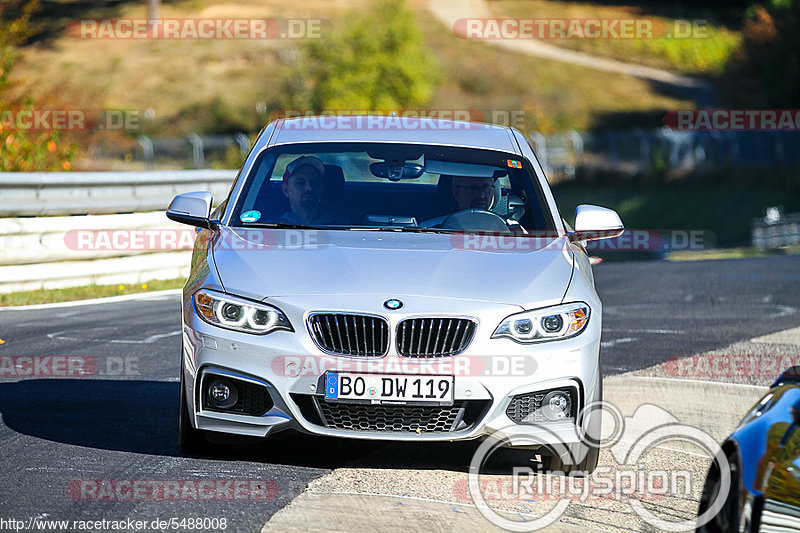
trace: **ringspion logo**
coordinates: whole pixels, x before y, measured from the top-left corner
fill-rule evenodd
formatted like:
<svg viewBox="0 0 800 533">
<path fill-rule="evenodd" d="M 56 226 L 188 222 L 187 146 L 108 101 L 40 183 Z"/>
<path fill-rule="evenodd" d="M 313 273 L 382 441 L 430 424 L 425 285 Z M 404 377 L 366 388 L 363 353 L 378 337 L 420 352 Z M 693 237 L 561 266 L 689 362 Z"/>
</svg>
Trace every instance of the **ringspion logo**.
<svg viewBox="0 0 800 533">
<path fill-rule="evenodd" d="M 651 404 L 640 405 L 631 417 L 626 417 L 613 405 L 607 402 L 595 402 L 583 408 L 578 417 L 595 416 L 600 411 L 613 422 L 608 436 L 601 439 L 599 434 L 585 436 L 610 453 L 613 467 L 601 464 L 590 474 L 545 469 L 534 471 L 527 463 L 513 468 L 510 482 L 496 482 L 496 476 L 484 473 L 483 467 L 494 452 L 510 444 L 512 437 L 519 434 L 519 426 L 511 426 L 489 435 L 480 445 L 471 460 L 466 486 L 470 498 L 482 515 L 494 525 L 510 531 L 535 531 L 547 527 L 560 518 L 575 501 L 612 501 L 625 502 L 640 520 L 662 531 L 692 531 L 704 525 L 719 512 L 728 496 L 732 481 L 727 458 L 715 438 L 696 427 L 684 424 L 662 408 Z M 666 444 L 688 446 L 712 458 L 721 471 L 719 490 L 707 509 L 696 518 L 686 519 L 676 516 L 670 507 L 646 505 L 664 497 L 683 500 L 691 498 L 703 487 L 705 475 L 682 468 L 678 463 L 666 469 L 653 469 L 649 464 L 652 454 L 663 453 Z M 579 465 L 588 452 L 586 446 L 576 447 L 574 443 L 567 443 L 546 424 L 531 425 L 524 440 L 541 446 L 542 453 L 558 454 L 564 464 Z M 543 503 L 523 512 L 501 513 L 490 502 L 505 501 Z M 458 481 L 453 488 L 455 498 L 464 498 L 464 483 Z"/>
</svg>

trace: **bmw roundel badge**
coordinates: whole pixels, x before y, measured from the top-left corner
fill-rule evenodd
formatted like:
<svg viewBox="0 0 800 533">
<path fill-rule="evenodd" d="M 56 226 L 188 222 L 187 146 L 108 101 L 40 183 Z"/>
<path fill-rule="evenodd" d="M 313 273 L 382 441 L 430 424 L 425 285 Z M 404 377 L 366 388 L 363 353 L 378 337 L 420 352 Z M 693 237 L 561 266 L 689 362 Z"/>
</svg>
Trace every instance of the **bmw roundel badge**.
<svg viewBox="0 0 800 533">
<path fill-rule="evenodd" d="M 390 299 L 385 301 L 383 305 L 387 309 L 391 310 L 395 310 L 399 309 L 403 306 L 403 302 L 398 299 Z"/>
</svg>

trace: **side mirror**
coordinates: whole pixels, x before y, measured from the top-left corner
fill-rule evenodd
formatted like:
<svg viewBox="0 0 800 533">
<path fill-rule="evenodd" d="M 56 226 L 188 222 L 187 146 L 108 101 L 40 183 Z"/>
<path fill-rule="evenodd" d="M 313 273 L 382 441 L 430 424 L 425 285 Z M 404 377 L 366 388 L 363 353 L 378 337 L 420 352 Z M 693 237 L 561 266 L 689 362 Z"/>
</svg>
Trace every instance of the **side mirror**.
<svg viewBox="0 0 800 533">
<path fill-rule="evenodd" d="M 570 240 L 574 242 L 579 241 L 585 241 L 611 238 L 619 236 L 624 232 L 624 226 L 618 214 L 613 210 L 597 206 L 582 204 L 576 208 L 575 226 L 574 231 L 568 234 Z"/>
<path fill-rule="evenodd" d="M 210 229 L 216 229 L 218 221 L 210 220 L 210 215 L 213 198 L 210 192 L 202 191 L 179 194 L 173 199 L 168 208 L 166 214 L 168 218 L 174 221 L 190 225 Z"/>
</svg>

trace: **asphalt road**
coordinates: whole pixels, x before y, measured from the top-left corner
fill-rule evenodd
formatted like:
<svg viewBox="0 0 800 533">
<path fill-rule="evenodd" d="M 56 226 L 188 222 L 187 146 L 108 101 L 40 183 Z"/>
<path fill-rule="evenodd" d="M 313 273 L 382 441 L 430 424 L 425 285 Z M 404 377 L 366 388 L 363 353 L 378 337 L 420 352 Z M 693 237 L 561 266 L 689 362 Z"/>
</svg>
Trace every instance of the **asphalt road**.
<svg viewBox="0 0 800 533">
<path fill-rule="evenodd" d="M 475 447 L 471 444 L 414 446 L 315 438 L 286 433 L 259 443 L 237 441 L 221 445 L 221 455 L 204 458 L 181 458 L 176 442 L 180 336 L 178 295 L 163 295 L 147 299 L 85 306 L 0 311 L 0 361 L 9 356 L 70 356 L 66 363 L 48 362 L 53 370 L 82 367 L 90 375 L 58 377 L 10 376 L 0 368 L 0 454 L 0 519 L 121 520 L 131 518 L 147 522 L 177 518 L 226 518 L 227 531 L 257 531 L 277 511 L 285 506 L 311 482 L 339 467 L 369 468 L 464 472 Z M 800 257 L 778 257 L 686 263 L 648 262 L 606 263 L 595 267 L 596 283 L 604 303 L 603 352 L 606 376 L 660 365 L 670 357 L 704 353 L 755 337 L 799 326 Z M 276 490 L 261 498 L 256 490 L 239 499 L 222 489 L 215 500 L 193 500 L 190 492 L 177 502 L 106 495 L 90 488 L 121 481 L 159 483 L 178 481 L 181 490 L 191 490 L 191 482 L 210 481 L 235 483 L 244 479 L 258 487 L 278 485 Z"/>
</svg>

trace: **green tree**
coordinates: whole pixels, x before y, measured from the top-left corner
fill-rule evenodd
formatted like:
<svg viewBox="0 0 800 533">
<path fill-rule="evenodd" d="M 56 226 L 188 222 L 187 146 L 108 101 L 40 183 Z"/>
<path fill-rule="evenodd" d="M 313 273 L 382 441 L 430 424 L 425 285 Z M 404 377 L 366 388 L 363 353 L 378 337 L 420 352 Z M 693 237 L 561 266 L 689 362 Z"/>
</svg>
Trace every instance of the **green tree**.
<svg viewBox="0 0 800 533">
<path fill-rule="evenodd" d="M 4 0 L 0 5 L 0 171 L 34 171 L 69 170 L 76 153 L 76 146 L 61 141 L 57 131 L 36 131 L 20 128 L 16 118 L 21 110 L 36 110 L 33 100 L 27 99 L 20 102 L 9 102 L 5 95 L 10 84 L 10 73 L 17 59 L 17 48 L 29 38 L 32 32 L 30 22 L 31 18 L 39 7 L 39 0 Z"/>
<path fill-rule="evenodd" d="M 730 104 L 763 107 L 794 107 L 800 104 L 800 0 L 772 0 L 765 3 L 755 5 L 748 9 L 745 19 L 741 46 L 732 57 L 723 76 L 723 92 Z"/>
<path fill-rule="evenodd" d="M 435 88 L 437 76 L 435 61 L 426 48 L 422 34 L 416 23 L 413 12 L 407 8 L 402 0 L 382 0 L 363 13 L 351 14 L 343 25 L 322 38 L 309 40 L 301 49 L 301 57 L 296 74 L 289 82 L 289 107 L 306 110 L 382 110 L 417 107 L 426 104 Z"/>
</svg>

